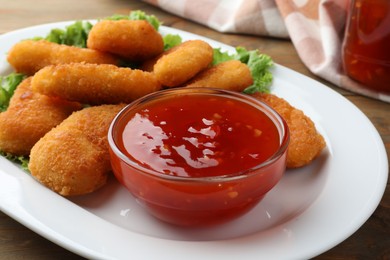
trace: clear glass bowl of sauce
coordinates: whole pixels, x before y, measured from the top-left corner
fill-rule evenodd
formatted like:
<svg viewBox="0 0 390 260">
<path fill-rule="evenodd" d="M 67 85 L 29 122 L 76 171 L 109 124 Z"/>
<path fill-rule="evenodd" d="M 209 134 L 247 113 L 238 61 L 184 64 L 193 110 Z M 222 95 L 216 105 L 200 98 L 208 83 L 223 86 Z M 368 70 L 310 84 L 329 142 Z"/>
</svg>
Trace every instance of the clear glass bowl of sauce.
<svg viewBox="0 0 390 260">
<path fill-rule="evenodd" d="M 184 226 L 200 226 L 218 224 L 234 219 L 246 213 L 262 200 L 266 193 L 276 185 L 284 174 L 286 165 L 286 153 L 289 141 L 289 131 L 286 123 L 275 111 L 265 104 L 249 96 L 235 92 L 204 88 L 180 88 L 157 92 L 135 101 L 122 110 L 112 122 L 108 135 L 112 167 L 116 177 L 150 213 L 159 219 L 169 223 Z"/>
</svg>

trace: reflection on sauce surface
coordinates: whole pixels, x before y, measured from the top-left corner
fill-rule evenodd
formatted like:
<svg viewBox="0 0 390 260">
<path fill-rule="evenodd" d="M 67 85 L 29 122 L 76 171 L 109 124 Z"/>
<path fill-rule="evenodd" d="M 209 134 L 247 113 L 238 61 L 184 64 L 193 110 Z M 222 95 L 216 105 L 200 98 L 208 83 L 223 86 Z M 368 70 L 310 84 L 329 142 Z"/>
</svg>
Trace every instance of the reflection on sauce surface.
<svg viewBox="0 0 390 260">
<path fill-rule="evenodd" d="M 229 174 L 249 169 L 265 161 L 278 150 L 280 143 L 278 130 L 270 118 L 250 105 L 236 100 L 219 97 L 208 97 L 196 96 L 185 96 L 178 99 L 172 98 L 149 104 L 147 108 L 142 108 L 134 113 L 123 130 L 122 138 L 119 145 L 125 153 L 143 166 L 164 174 L 186 177 L 194 177 L 217 176 Z"/>
</svg>

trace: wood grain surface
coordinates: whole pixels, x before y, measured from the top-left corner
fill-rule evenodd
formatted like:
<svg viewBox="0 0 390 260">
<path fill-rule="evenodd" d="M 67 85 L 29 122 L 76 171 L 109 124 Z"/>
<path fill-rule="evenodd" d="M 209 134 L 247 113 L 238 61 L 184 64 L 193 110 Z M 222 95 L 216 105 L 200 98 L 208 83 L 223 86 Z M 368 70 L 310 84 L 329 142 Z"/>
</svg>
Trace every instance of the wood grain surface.
<svg viewBox="0 0 390 260">
<path fill-rule="evenodd" d="M 233 46 L 243 46 L 249 49 L 257 49 L 271 56 L 274 61 L 320 82 L 333 89 L 343 95 L 365 113 L 378 130 L 385 144 L 388 158 L 390 154 L 390 104 L 360 96 L 343 90 L 313 75 L 300 60 L 294 47 L 290 41 L 264 37 L 232 34 L 222 34 L 203 26 L 168 13 L 139 1 L 125 0 L 13 0 L 0 0 L 0 34 L 24 27 L 45 23 L 55 22 L 68 20 L 93 19 L 105 17 L 115 13 L 128 14 L 130 10 L 140 9 L 150 14 L 155 14 L 165 25 L 202 35 Z M 330 250 L 314 258 L 320 260 L 353 259 L 390 259 L 390 189 L 388 183 L 387 189 L 376 211 L 360 229 L 344 241 Z M 6 215 L 0 212 L 0 259 L 83 259 L 81 257 L 72 253 L 49 241 L 25 227 Z"/>
</svg>

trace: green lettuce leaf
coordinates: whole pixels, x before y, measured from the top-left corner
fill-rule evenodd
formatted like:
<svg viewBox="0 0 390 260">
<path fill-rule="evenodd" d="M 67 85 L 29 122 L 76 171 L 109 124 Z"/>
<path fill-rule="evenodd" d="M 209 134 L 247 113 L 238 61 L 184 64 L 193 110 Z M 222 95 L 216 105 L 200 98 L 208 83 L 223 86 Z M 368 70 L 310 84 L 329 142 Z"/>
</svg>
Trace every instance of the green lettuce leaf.
<svg viewBox="0 0 390 260">
<path fill-rule="evenodd" d="M 129 19 L 132 20 L 144 20 L 148 21 L 158 32 L 159 27 L 161 24 L 161 23 L 156 16 L 152 15 L 146 15 L 146 13 L 142 11 L 138 10 L 130 12 Z"/>
<path fill-rule="evenodd" d="M 267 55 L 261 53 L 257 50 L 253 50 L 249 51 L 242 47 L 236 47 L 236 54 L 230 54 L 227 52 L 222 52 L 220 48 L 214 48 L 214 54 L 213 65 L 226 61 L 236 59 L 234 60 L 239 60 L 244 63 L 248 66 L 251 72 L 253 79 L 254 83 L 243 91 L 244 93 L 251 94 L 257 92 L 262 92 L 269 93 L 271 84 L 273 80 L 273 76 L 270 70 L 273 66 L 273 62 L 271 58 Z"/>
<path fill-rule="evenodd" d="M 178 45 L 182 43 L 182 38 L 178 35 L 168 34 L 163 37 L 164 45 L 164 50 L 167 50 Z"/>
<path fill-rule="evenodd" d="M 8 108 L 9 102 L 16 88 L 25 77 L 25 75 L 18 73 L 12 73 L 6 76 L 0 76 L 0 112 L 4 111 Z"/>
<path fill-rule="evenodd" d="M 114 15 L 104 18 L 106 20 L 145 20 L 147 21 L 158 31 L 159 28 L 162 23 L 163 22 L 159 21 L 157 17 L 153 15 L 148 15 L 144 12 L 140 10 L 134 10 L 136 11 L 131 11 L 129 15 L 114 14 Z"/>
<path fill-rule="evenodd" d="M 21 165 L 22 169 L 28 172 L 29 172 L 28 166 L 29 162 L 29 158 L 25 156 L 17 156 L 7 153 L 0 151 L 0 155 L 3 156 L 7 159 Z"/>
<path fill-rule="evenodd" d="M 223 62 L 235 59 L 235 55 L 234 54 L 230 54 L 227 52 L 222 52 L 220 48 L 213 48 L 213 58 L 212 65 L 216 65 Z"/>
<path fill-rule="evenodd" d="M 112 15 L 108 17 L 106 17 L 102 20 L 115 20 L 113 21 L 120 20 L 129 20 L 129 18 L 130 20 L 129 15 L 115 14 Z"/>
<path fill-rule="evenodd" d="M 52 29 L 46 37 L 38 37 L 32 38 L 36 40 L 44 39 L 51 42 L 84 48 L 86 48 L 87 41 L 88 35 L 92 27 L 91 23 L 87 21 L 76 21 L 76 22 L 68 26 L 64 29 L 58 29 L 60 28 Z"/>
</svg>

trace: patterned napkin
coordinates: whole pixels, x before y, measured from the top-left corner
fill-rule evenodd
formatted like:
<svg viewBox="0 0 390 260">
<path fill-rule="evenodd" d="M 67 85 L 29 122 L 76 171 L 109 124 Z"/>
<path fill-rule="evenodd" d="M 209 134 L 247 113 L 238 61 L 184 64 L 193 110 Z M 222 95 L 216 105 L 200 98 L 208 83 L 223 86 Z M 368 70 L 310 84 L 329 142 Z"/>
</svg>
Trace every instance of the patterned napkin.
<svg viewBox="0 0 390 260">
<path fill-rule="evenodd" d="M 284 38 L 290 38 L 294 45 L 301 59 L 311 72 L 344 89 L 366 96 L 390 103 L 390 94 L 379 93 L 368 89 L 347 77 L 342 70 L 341 51 L 342 43 L 349 4 L 349 0 L 174 0 L 142 0 L 167 11 L 202 24 L 221 32 L 239 33 Z"/>
</svg>

